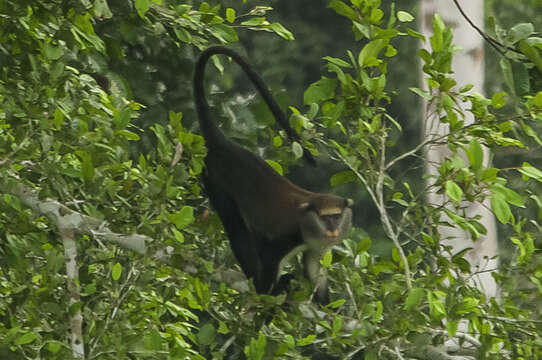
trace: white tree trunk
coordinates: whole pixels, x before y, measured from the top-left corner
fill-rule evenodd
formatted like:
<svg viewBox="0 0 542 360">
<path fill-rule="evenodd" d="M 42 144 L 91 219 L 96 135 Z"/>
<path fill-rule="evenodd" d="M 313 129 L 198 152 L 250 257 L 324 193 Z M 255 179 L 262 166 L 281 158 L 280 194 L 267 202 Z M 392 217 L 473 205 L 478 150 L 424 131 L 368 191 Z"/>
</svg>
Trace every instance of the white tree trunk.
<svg viewBox="0 0 542 360">
<path fill-rule="evenodd" d="M 483 40 L 465 20 L 452 0 L 421 0 L 420 5 L 420 30 L 428 40 L 432 33 L 432 20 L 435 13 L 439 14 L 445 23 L 453 29 L 454 37 L 454 43 L 463 49 L 455 54 L 452 65 L 455 79 L 459 88 L 469 83 L 474 85 L 473 91 L 483 93 L 484 75 L 484 53 Z M 489 201 L 483 204 L 477 203 L 465 203 L 467 216 L 482 215 L 481 222 L 487 230 L 487 234 L 473 242 L 468 233 L 457 227 L 439 227 L 439 231 L 445 244 L 452 246 L 454 253 L 468 247 L 474 248 L 467 255 L 472 271 L 477 272 L 477 276 L 472 279 L 476 284 L 488 296 L 493 297 L 497 295 L 497 286 L 490 271 L 497 268 L 497 239 L 495 218 L 491 212 Z M 438 174 L 438 165 L 450 154 L 446 146 L 430 146 L 425 149 L 426 161 L 426 172 L 433 176 Z M 449 130 L 447 124 L 440 124 L 438 114 L 432 115 L 424 102 L 423 118 L 425 122 L 424 127 L 424 137 L 447 134 Z M 483 27 L 484 21 L 483 11 L 484 7 L 484 0 L 459 0 L 460 5 L 469 18 L 479 27 Z M 428 202 L 434 206 L 440 206 L 447 201 L 446 195 L 436 194 L 433 187 L 427 197 Z M 472 114 L 467 112 L 465 121 L 465 125 L 471 124 L 473 120 Z M 484 149 L 485 164 L 488 165 L 488 150 Z M 429 176 L 428 185 L 432 185 L 434 180 Z M 427 89 L 426 82 L 422 81 L 423 86 Z M 427 42 L 422 46 L 429 47 Z"/>
</svg>

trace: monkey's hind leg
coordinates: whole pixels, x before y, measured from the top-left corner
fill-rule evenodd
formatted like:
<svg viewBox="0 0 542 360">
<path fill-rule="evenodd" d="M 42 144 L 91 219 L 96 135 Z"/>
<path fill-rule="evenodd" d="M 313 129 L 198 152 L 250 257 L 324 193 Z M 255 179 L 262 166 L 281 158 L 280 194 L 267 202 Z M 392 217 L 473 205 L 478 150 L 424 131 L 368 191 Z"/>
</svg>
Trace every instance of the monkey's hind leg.
<svg viewBox="0 0 542 360">
<path fill-rule="evenodd" d="M 263 245 L 258 249 L 263 263 L 265 271 L 262 275 L 262 280 L 269 288 L 272 295 L 288 292 L 290 285 L 290 281 L 295 277 L 291 274 L 285 274 L 279 277 L 279 273 L 281 269 L 281 265 L 283 261 L 287 262 L 290 255 L 296 253 L 296 249 L 303 243 L 301 235 L 298 232 L 269 239 L 263 239 L 258 243 Z"/>
<path fill-rule="evenodd" d="M 225 231 L 230 241 L 230 246 L 245 275 L 248 279 L 253 278 L 256 285 L 260 283 L 261 272 L 261 263 L 257 252 L 252 241 L 252 236 L 251 232 L 247 227 L 235 202 L 223 189 L 211 180 L 211 177 L 204 175 L 203 178 L 205 189 L 213 207 L 221 220 Z"/>
</svg>

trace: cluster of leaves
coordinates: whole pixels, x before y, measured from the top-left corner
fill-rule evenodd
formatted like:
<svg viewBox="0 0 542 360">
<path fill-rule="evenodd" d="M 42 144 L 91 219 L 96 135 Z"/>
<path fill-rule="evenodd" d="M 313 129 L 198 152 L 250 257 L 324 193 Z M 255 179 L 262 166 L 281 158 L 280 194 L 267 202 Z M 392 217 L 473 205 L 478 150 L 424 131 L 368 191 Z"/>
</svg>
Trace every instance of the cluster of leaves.
<svg viewBox="0 0 542 360">
<path fill-rule="evenodd" d="M 517 164 L 514 171 L 484 166 L 482 143 L 496 151 L 508 147 L 524 148 L 521 136 L 536 136 L 535 126 L 540 117 L 538 102 L 542 93 L 527 89 L 527 93 L 517 94 L 510 83 L 511 96 L 518 104 L 517 113 L 529 115 L 516 118 L 498 116 L 508 94 L 500 92 L 487 99 L 483 95 L 471 92 L 472 86 L 468 85 L 456 90 L 457 84 L 451 76 L 451 63 L 454 51 L 453 34 L 437 15 L 434 20 L 433 36 L 429 39 L 432 51 L 424 50 L 419 51 L 429 90 L 410 89 L 426 100 L 440 117 L 439 121 L 449 127 L 450 133 L 446 138 L 433 140 L 439 144 L 446 144 L 451 154 L 441 165 L 433 186 L 450 199 L 450 206 L 437 209 L 423 205 L 408 182 L 396 183 L 392 168 L 402 156 L 389 159 L 385 157 L 390 133 L 400 127 L 395 120 L 387 115 L 383 107 L 390 99 L 386 92 L 386 58 L 396 54 L 389 40 L 402 34 L 425 40 L 422 35 L 409 28 L 393 28 L 397 21 L 407 23 L 413 19 L 408 13 L 392 10 L 385 29 L 379 1 L 351 1 L 351 5 L 335 0 L 330 2 L 330 7 L 351 20 L 354 36 L 368 40 L 357 56 L 349 52 L 348 59 L 326 58 L 332 78 L 325 77 L 310 86 L 305 93 L 305 103 L 311 107 L 307 117 L 326 129 L 337 129 L 343 135 L 329 141 L 330 149 L 351 169 L 334 175 L 331 180 L 332 186 L 354 181 L 366 187 L 380 212 L 388 237 L 399 239 L 408 252 L 403 256 L 399 245 L 392 253 L 392 261 L 371 259 L 362 251 L 352 252 L 359 270 L 340 261 L 334 264 L 340 271 L 329 270 L 341 284 L 349 284 L 348 301 L 353 304 L 364 304 L 350 309 L 340 307 L 341 321 L 347 319 L 360 325 L 348 336 L 349 341 L 341 340 L 342 352 L 348 344 L 353 345 L 344 354 L 352 357 L 360 343 L 366 345 L 365 353 L 368 358 L 393 357 L 393 339 L 402 339 L 405 354 L 411 354 L 409 347 L 420 349 L 427 345 L 442 343 L 444 334 L 450 337 L 459 336 L 458 327 L 461 321 L 468 321 L 470 331 L 480 335 L 476 349 L 477 357 L 527 358 L 540 356 L 539 301 L 534 306 L 517 298 L 531 299 L 540 297 L 540 263 L 533 257 L 538 248 L 539 219 L 520 214 L 518 209 L 527 206 L 529 197 L 535 207 L 539 206 L 539 197 L 528 190 L 518 193 L 509 186 L 522 173 L 525 184 L 540 181 L 539 170 L 527 163 Z M 450 249 L 442 245 L 439 230 L 442 225 L 461 228 L 475 240 L 488 231 L 477 216 L 469 216 L 463 211 L 464 201 L 482 203 L 490 198 L 491 209 L 499 221 L 514 233 L 508 238 L 518 252 L 512 261 L 515 267 L 496 275 L 506 295 L 501 303 L 490 301 L 466 280 L 475 274 L 465 256 L 468 249 L 455 254 L 447 255 Z M 534 53 L 537 40 L 532 38 L 521 49 L 526 69 L 537 67 L 534 61 L 539 55 Z M 460 104 L 470 104 L 469 112 L 474 116 L 474 124 L 465 124 L 466 112 Z M 414 272 L 412 286 L 408 282 L 409 273 L 405 268 L 405 259 Z M 532 30 L 516 35 L 525 38 L 533 35 Z M 327 346 L 341 352 L 329 340 L 321 349 Z M 401 207 L 391 211 L 387 209 L 393 202 Z M 519 278 L 523 286 L 511 285 Z M 332 334 L 327 333 L 322 339 L 328 340 Z M 444 319 L 447 324 L 439 331 Z M 517 338 L 518 331 L 526 335 Z M 466 274 L 463 278 L 452 274 Z"/>
<path fill-rule="evenodd" d="M 220 238 L 218 219 L 206 216 L 198 176 L 201 172 L 205 150 L 202 138 L 186 130 L 182 113 L 172 111 L 150 127 L 143 128 L 136 123 L 160 100 L 160 82 L 143 90 L 149 71 L 134 65 L 139 76 L 119 70 L 130 55 L 153 50 L 162 50 L 169 46 L 178 54 L 192 47 L 203 48 L 214 42 L 230 42 L 238 40 L 234 27 L 272 31 L 288 39 L 292 35 L 279 24 L 268 22 L 264 16 L 269 7 L 257 7 L 248 14 L 236 15 L 234 10 L 202 3 L 197 7 L 187 3 L 180 5 L 175 2 L 124 1 L 114 2 L 80 0 L 61 5 L 53 2 L 11 1 L 0 3 L 0 62 L 2 66 L 0 86 L 0 180 L 2 191 L 0 202 L 0 294 L 0 357 L 67 358 L 72 353 L 66 335 L 70 331 L 68 318 L 81 308 L 86 326 L 85 339 L 89 358 L 101 358 L 131 352 L 159 357 L 166 352 L 171 355 L 201 357 L 192 347 L 209 341 L 206 332 L 197 328 L 198 316 L 193 313 L 208 308 L 210 294 L 206 284 L 210 273 L 214 272 L 212 262 L 193 260 L 208 254 L 211 258 Z M 79 283 L 81 287 L 81 300 L 68 308 L 63 249 L 57 230 L 48 219 L 27 209 L 11 191 L 20 183 L 39 191 L 39 197 L 56 199 L 79 212 L 107 222 L 114 232 L 146 234 L 155 240 L 156 249 L 168 244 L 173 250 L 172 256 L 183 269 L 192 267 L 206 276 L 206 281 L 122 250 L 104 246 L 97 237 L 79 236 Z M 144 154 L 143 139 L 153 143 L 153 151 Z M 142 68 L 154 66 L 149 61 Z M 190 77 L 187 70 L 183 83 Z M 208 238 L 218 240 L 207 244 Z"/>
<path fill-rule="evenodd" d="M 330 1 L 329 7 L 352 22 L 353 38 L 364 45 L 357 54 L 349 51 L 345 59 L 325 57 L 328 74 L 310 86 L 303 96 L 307 112 L 291 107 L 293 127 L 302 133 L 311 151 L 317 143 L 349 169 L 331 177 L 333 187 L 349 183 L 368 192 L 380 214 L 386 235 L 397 244 L 388 259 L 369 254 L 372 242 L 357 228 L 336 254 L 327 254 L 322 261 L 330 276 L 334 302 L 322 309 L 307 302 L 311 290 L 306 283 L 294 279 L 291 294 L 275 297 L 235 291 L 223 283 L 233 262 L 216 216 L 208 214 L 199 181 L 205 149 L 202 137 L 191 132 L 194 121 L 189 86 L 195 50 L 216 42 L 237 42 L 240 29 L 270 31 L 287 40 L 294 36 L 280 24 L 269 22 L 264 15 L 270 8 L 260 6 L 245 14 L 207 3 L 139 0 L 104 1 L 73 0 L 61 6 L 53 2 L 9 1 L 0 4 L 0 64 L 0 300 L 0 358 L 70 358 L 69 317 L 82 309 L 85 347 L 89 358 L 243 358 L 375 358 L 409 356 L 457 335 L 459 322 L 467 319 L 471 330 L 479 335 L 478 357 L 533 358 L 541 355 L 540 305 L 542 266 L 533 259 L 539 247 L 539 221 L 515 210 L 530 205 L 542 208 L 542 201 L 536 194 L 510 189 L 510 174 L 522 174 L 524 182 L 542 180 L 542 171 L 527 163 L 512 171 L 483 167 L 481 142 L 494 148 L 521 146 L 512 129 L 534 137 L 531 124 L 541 120 L 542 93 L 510 91 L 524 117 L 501 121 L 494 111 L 505 105 L 503 92 L 488 99 L 464 87 L 457 92 L 449 70 L 454 50 L 451 31 L 436 17 L 430 51 L 420 51 L 431 92 L 412 88 L 439 110 L 452 131 L 446 140 L 452 155 L 442 165 L 434 186 L 451 199 L 452 210 L 427 207 L 408 181 L 398 181 L 392 166 L 415 152 L 394 158 L 386 158 L 390 136 L 402 128 L 385 110 L 392 100 L 387 90 L 388 60 L 398 54 L 393 42 L 405 37 L 426 40 L 409 26 L 414 17 L 404 11 L 382 9 L 380 0 Z M 54 226 L 43 214 L 31 213 L 11 191 L 19 182 L 38 190 L 41 198 L 54 198 L 76 211 L 106 221 L 116 233 L 139 233 L 154 239 L 153 248 L 169 246 L 173 267 L 110 245 L 98 236 L 78 236 L 80 301 L 68 307 L 62 243 Z M 517 252 L 508 271 L 495 274 L 503 288 L 502 301 L 490 301 L 467 281 L 472 272 L 463 252 L 448 256 L 436 229 L 445 210 L 451 225 L 462 228 L 475 238 L 486 231 L 477 219 L 462 214 L 462 200 L 480 202 L 489 197 L 494 214 L 514 234 L 509 237 Z M 282 136 L 275 136 L 266 152 L 277 170 L 301 155 L 299 144 L 283 147 Z M 536 67 L 536 41 L 523 31 L 516 39 L 523 44 L 526 70 Z M 467 127 L 459 103 L 470 102 L 475 124 Z M 239 130 L 236 135 L 241 142 L 254 146 L 258 139 Z M 234 117 L 226 131 L 238 125 Z"/>
</svg>

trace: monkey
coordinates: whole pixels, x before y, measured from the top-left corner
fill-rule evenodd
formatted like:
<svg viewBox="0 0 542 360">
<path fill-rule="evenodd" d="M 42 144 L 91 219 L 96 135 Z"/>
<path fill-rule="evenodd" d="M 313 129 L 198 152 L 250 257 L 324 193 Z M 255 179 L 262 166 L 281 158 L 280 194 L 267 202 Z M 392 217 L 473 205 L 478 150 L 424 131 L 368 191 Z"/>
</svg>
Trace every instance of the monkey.
<svg viewBox="0 0 542 360">
<path fill-rule="evenodd" d="M 350 232 L 353 200 L 335 195 L 312 192 L 299 187 L 280 175 L 260 157 L 229 140 L 211 118 L 204 90 L 204 73 L 207 62 L 215 54 L 227 55 L 239 65 L 257 89 L 279 124 L 285 131 L 291 141 L 299 141 L 299 136 L 289 125 L 287 118 L 275 100 L 262 79 L 242 57 L 228 47 L 214 46 L 203 51 L 196 60 L 194 75 L 193 91 L 197 114 L 207 150 L 204 161 L 205 167 L 202 177 L 204 188 L 212 206 L 220 218 L 234 254 L 247 278 L 252 279 L 257 293 L 276 295 L 290 278 L 285 275 L 279 278 L 282 262 L 298 252 L 303 252 L 303 262 L 304 274 L 316 288 L 313 298 L 315 302 L 326 305 L 329 301 L 327 278 L 320 276 L 320 257 L 332 246 L 341 242 Z M 315 163 L 311 153 L 304 148 L 304 158 L 310 163 Z"/>
</svg>

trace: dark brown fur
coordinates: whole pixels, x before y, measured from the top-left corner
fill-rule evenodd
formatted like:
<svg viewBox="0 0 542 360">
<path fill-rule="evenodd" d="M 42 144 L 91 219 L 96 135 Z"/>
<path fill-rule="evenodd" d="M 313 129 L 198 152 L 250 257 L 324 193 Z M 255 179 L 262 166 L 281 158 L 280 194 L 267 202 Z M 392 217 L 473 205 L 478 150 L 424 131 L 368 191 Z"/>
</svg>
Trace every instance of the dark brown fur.
<svg viewBox="0 0 542 360">
<path fill-rule="evenodd" d="M 205 65 L 213 54 L 224 54 L 233 58 L 245 71 L 264 99 L 277 120 L 292 140 L 298 140 L 297 134 L 291 129 L 285 116 L 261 79 L 239 55 L 228 48 L 217 46 L 205 50 L 200 56 L 196 64 L 194 83 L 194 93 L 198 115 L 208 151 L 205 159 L 206 169 L 203 180 L 210 201 L 220 217 L 234 253 L 247 277 L 253 279 L 256 289 L 260 293 L 270 293 L 276 289 L 280 260 L 295 248 L 304 244 L 300 220 L 308 211 L 318 211 L 327 207 L 345 209 L 352 204 L 347 199 L 333 195 L 316 193 L 302 189 L 281 176 L 262 159 L 225 138 L 223 134 L 211 118 L 205 98 L 203 81 Z M 317 301 L 327 302 L 327 288 L 317 293 Z M 305 158 L 310 162 L 314 162 L 311 154 L 305 150 Z M 314 282 L 315 273 L 310 276 Z"/>
</svg>

